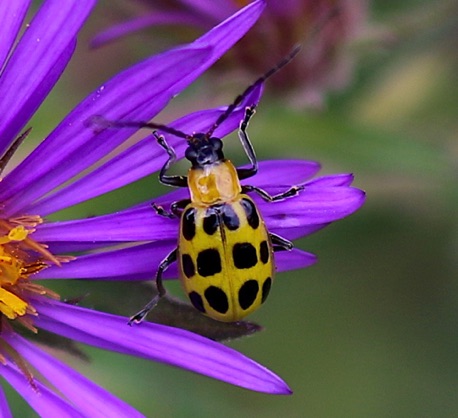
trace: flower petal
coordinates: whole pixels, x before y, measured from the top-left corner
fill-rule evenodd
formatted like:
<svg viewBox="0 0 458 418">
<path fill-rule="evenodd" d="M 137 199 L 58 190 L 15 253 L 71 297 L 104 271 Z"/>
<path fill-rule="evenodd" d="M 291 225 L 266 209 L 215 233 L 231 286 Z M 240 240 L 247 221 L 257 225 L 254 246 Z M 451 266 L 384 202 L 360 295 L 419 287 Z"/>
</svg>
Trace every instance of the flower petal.
<svg viewBox="0 0 458 418">
<path fill-rule="evenodd" d="M 314 254 L 303 251 L 295 248 L 290 251 L 282 251 L 275 253 L 275 262 L 278 272 L 287 271 L 309 267 L 317 262 L 317 258 Z"/>
<path fill-rule="evenodd" d="M 272 203 L 266 202 L 256 195 L 252 195 L 265 219 L 269 219 L 268 227 L 271 229 L 285 229 L 299 227 L 306 225 L 312 225 L 328 223 L 341 219 L 355 212 L 364 203 L 365 197 L 365 193 L 358 189 L 350 187 L 316 187 L 310 186 L 301 191 L 298 196 L 281 201 Z M 267 189 L 274 194 L 284 191 L 283 187 Z"/>
<path fill-rule="evenodd" d="M 124 211 L 92 218 L 67 221 L 62 221 L 46 223 L 37 227 L 37 231 L 33 235 L 35 239 L 41 242 L 47 242 L 78 241 L 82 242 L 97 241 L 103 242 L 110 241 L 115 242 L 138 241 L 158 239 L 177 239 L 177 231 L 178 225 L 177 220 L 171 220 L 156 214 L 150 203 L 146 203 Z"/>
<path fill-rule="evenodd" d="M 9 60 L 0 80 L 0 113 L 2 117 L 0 121 L 0 155 L 3 155 L 10 143 L 18 134 L 49 92 L 59 77 L 74 48 L 76 34 L 85 20 L 94 5 L 95 0 L 81 1 L 74 0 L 68 1 L 51 0 L 44 3 L 25 32 Z"/>
<path fill-rule="evenodd" d="M 32 344 L 17 334 L 11 334 L 6 339 L 16 350 L 20 354 L 67 398 L 71 401 L 84 416 L 95 418 L 117 417 L 122 418 L 140 418 L 144 416 L 129 405 L 114 396 L 82 375 L 55 358 L 46 353 L 38 347 Z"/>
<path fill-rule="evenodd" d="M 27 12 L 31 0 L 19 0 L 11 2 L 4 2 L 0 10 L 0 26 L 2 29 L 2 40 L 0 43 L 0 69 L 2 69 L 8 56 L 14 45 L 15 40 Z"/>
<path fill-rule="evenodd" d="M 344 173 L 342 174 L 337 174 L 324 176 L 311 180 L 306 183 L 306 187 L 342 187 L 349 186 L 353 183 L 354 178 L 353 174 Z"/>
<path fill-rule="evenodd" d="M 137 326 L 127 327 L 126 318 L 94 311 L 54 301 L 36 299 L 34 305 L 40 313 L 35 323 L 40 328 L 101 348 L 165 363 L 193 371 L 239 386 L 256 391 L 275 394 L 287 394 L 292 393 L 285 382 L 272 372 L 243 355 L 230 348 L 195 334 L 175 328 L 145 322 Z"/>
<path fill-rule="evenodd" d="M 37 380 L 33 381 L 38 389 L 33 388 L 25 377 L 23 373 L 17 369 L 14 365 L 8 363 L 0 367 L 0 374 L 25 400 L 42 418 L 84 418 L 84 416 L 80 413 L 70 404 L 49 389 Z"/>
<path fill-rule="evenodd" d="M 63 120 L 59 127 L 28 156 L 19 166 L 3 179 L 0 191 L 0 199 L 16 198 L 5 210 L 6 217 L 24 212 L 27 205 L 88 167 L 104 156 L 132 134 L 134 129 L 106 130 L 96 133 L 83 125 L 93 115 L 102 115 L 110 119 L 131 119 L 149 120 L 154 116 L 177 94 L 193 81 L 239 39 L 256 21 L 264 7 L 264 2 L 255 1 L 227 20 L 191 44 L 153 57 L 119 74 L 94 92 Z M 27 186 L 33 186 L 23 190 Z"/>
<path fill-rule="evenodd" d="M 208 0 L 182 0 L 181 9 L 177 10 L 157 10 L 147 15 L 112 26 L 101 32 L 91 40 L 91 47 L 99 47 L 121 37 L 151 26 L 166 25 L 174 24 L 179 25 L 192 25 L 206 29 L 216 24 L 226 18 L 237 10 L 234 4 L 230 1 L 209 2 Z"/>
<path fill-rule="evenodd" d="M 259 187 L 274 186 L 282 186 L 286 189 L 291 186 L 300 184 L 314 175 L 320 170 L 320 164 L 314 161 L 302 160 L 269 160 L 265 161 L 259 161 L 259 169 L 257 175 L 242 182 Z"/>
<path fill-rule="evenodd" d="M 105 251 L 98 253 L 80 256 L 69 263 L 64 264 L 62 267 L 52 266 L 34 275 L 34 279 L 86 279 L 109 280 L 148 280 L 153 278 L 159 264 L 170 251 L 176 246 L 176 242 L 156 242 L 110 251 Z M 177 277 L 177 269 L 175 263 L 164 273 L 164 278 Z"/>
<path fill-rule="evenodd" d="M 230 0 L 224 0 L 216 2 L 205 0 L 179 0 L 182 6 L 198 13 L 209 17 L 217 21 L 223 19 L 232 13 L 236 11 L 237 6 L 234 1 Z"/>
<path fill-rule="evenodd" d="M 171 24 L 176 25 L 203 26 L 208 26 L 208 23 L 194 13 L 188 13 L 185 11 L 177 11 L 159 12 L 160 11 L 126 21 L 120 24 L 111 26 L 107 29 L 100 32 L 91 40 L 90 44 L 91 48 L 97 48 L 122 37 L 152 26 L 167 25 Z"/>
</svg>

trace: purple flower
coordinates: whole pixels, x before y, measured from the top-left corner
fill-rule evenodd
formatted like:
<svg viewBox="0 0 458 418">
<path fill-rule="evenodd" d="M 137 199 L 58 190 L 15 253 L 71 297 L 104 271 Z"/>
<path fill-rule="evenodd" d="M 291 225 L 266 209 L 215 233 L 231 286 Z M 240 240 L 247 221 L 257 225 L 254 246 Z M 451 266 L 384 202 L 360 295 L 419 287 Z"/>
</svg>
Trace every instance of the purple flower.
<svg viewBox="0 0 458 418">
<path fill-rule="evenodd" d="M 59 295 L 39 284 L 41 278 L 134 278 L 151 278 L 156 260 L 166 251 L 176 233 L 176 223 L 159 219 L 146 203 L 119 213 L 90 219 L 47 223 L 45 217 L 62 209 L 120 187 L 157 170 L 163 162 L 163 153 L 146 138 L 96 169 L 89 169 L 130 136 L 133 129 L 95 131 L 84 124 L 92 115 L 100 114 L 112 119 L 151 119 L 175 96 L 211 65 L 253 25 L 264 7 L 263 2 L 257 0 L 194 42 L 148 59 L 114 77 L 86 98 L 50 133 L 36 149 L 0 181 L 0 322 L 0 375 L 13 386 L 40 416 L 47 417 L 135 417 L 141 414 L 31 342 L 35 333 L 45 330 L 93 346 L 174 365 L 256 391 L 280 394 L 290 394 L 288 386 L 275 374 L 232 349 L 187 331 L 151 323 L 128 328 L 126 318 L 71 305 L 59 301 Z M 58 80 L 73 53 L 77 33 L 93 7 L 95 0 L 46 0 L 20 39 L 16 40 L 31 2 L 18 0 L 0 5 L 1 38 L 0 119 L 0 169 L 4 168 L 15 149 L 27 135 L 26 124 Z M 310 193 L 304 193 L 293 201 L 265 207 L 270 226 L 290 237 L 313 231 L 355 210 L 362 202 L 361 192 L 347 187 L 350 178 L 330 177 L 310 183 Z M 310 175 L 319 168 L 314 164 L 296 160 L 285 168 L 277 162 L 264 163 L 264 169 L 277 172 L 275 184 L 261 174 L 257 183 L 275 186 Z M 189 131 L 206 126 L 222 109 L 215 109 L 190 115 L 177 122 L 176 127 Z M 222 136 L 236 128 L 247 101 L 255 103 L 261 93 L 257 88 L 217 131 Z M 313 256 L 297 251 L 284 261 L 279 259 L 280 268 L 308 265 L 314 261 Z M 73 258 L 69 254 L 145 240 L 155 242 Z M 308 225 L 300 212 L 282 221 L 284 210 L 293 211 L 304 204 L 316 222 Z M 0 389 L 0 416 L 11 416 L 4 393 Z M 181 156 L 184 149 L 181 141 L 171 139 Z M 178 193 L 158 199 L 162 204 L 171 200 Z M 40 377 L 34 377 L 31 370 L 38 370 Z M 110 259 L 101 263 L 104 254 Z"/>
<path fill-rule="evenodd" d="M 351 79 L 355 59 L 350 47 L 353 42 L 363 36 L 367 14 L 367 2 L 363 0 L 330 1 L 326 0 L 269 0 L 264 13 L 253 29 L 223 60 L 224 65 L 215 66 L 216 70 L 225 72 L 229 69 L 245 69 L 250 76 L 259 74 L 272 65 L 272 61 L 286 54 L 295 43 L 309 44 L 295 60 L 272 80 L 272 89 L 276 89 L 283 96 L 288 93 L 291 104 L 298 106 L 322 107 L 327 92 L 344 88 Z M 185 26 L 201 32 L 209 29 L 219 21 L 233 13 L 250 1 L 224 0 L 142 0 L 140 16 L 113 26 L 99 33 L 92 41 L 92 46 L 97 47 L 134 32 L 153 26 Z M 183 31 L 185 35 L 190 31 Z"/>
</svg>

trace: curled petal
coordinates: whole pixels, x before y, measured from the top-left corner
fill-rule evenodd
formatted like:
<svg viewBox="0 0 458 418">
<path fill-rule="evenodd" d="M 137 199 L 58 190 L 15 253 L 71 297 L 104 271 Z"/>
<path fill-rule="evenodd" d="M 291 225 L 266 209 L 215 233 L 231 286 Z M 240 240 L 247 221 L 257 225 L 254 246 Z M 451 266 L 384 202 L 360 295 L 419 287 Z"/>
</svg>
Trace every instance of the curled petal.
<svg viewBox="0 0 458 418">
<path fill-rule="evenodd" d="M 90 345 L 105 349 L 169 364 L 183 368 L 252 390 L 262 392 L 274 394 L 290 394 L 291 390 L 277 375 L 252 360 L 228 347 L 186 331 L 157 324 L 145 322 L 139 325 L 128 327 L 126 318 L 94 311 L 54 301 L 43 301 L 35 300 L 34 305 L 40 313 L 36 323 L 39 327 Z"/>
</svg>

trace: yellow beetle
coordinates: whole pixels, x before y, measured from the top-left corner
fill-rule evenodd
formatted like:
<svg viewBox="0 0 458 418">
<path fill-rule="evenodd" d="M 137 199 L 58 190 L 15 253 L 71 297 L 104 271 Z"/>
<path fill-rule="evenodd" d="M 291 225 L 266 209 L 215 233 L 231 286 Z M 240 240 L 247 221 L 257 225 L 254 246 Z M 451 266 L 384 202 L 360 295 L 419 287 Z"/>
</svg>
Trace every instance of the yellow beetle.
<svg viewBox="0 0 458 418">
<path fill-rule="evenodd" d="M 221 139 L 212 136 L 215 130 L 253 90 L 290 61 L 300 51 L 298 46 L 291 53 L 246 89 L 215 122 L 208 132 L 189 135 L 166 125 L 152 123 L 124 121 L 105 121 L 105 126 L 153 128 L 186 139 L 189 144 L 184 156 L 192 163 L 187 176 L 167 176 L 167 171 L 176 159 L 175 151 L 167 143 L 164 137 L 153 131 L 156 141 L 167 151 L 168 158 L 159 175 L 160 183 L 175 187 L 188 187 L 191 198 L 172 203 L 169 211 L 153 204 L 157 214 L 171 218 L 180 218 L 180 227 L 177 247 L 166 256 L 160 264 L 155 278 L 158 294 L 141 310 L 129 319 L 129 324 L 140 323 L 166 292 L 162 282 L 163 273 L 173 262 L 178 262 L 180 278 L 184 289 L 194 307 L 201 312 L 216 320 L 228 322 L 240 320 L 258 308 L 268 296 L 275 273 L 273 253 L 278 250 L 291 250 L 293 246 L 291 242 L 268 231 L 254 201 L 245 193 L 255 192 L 268 202 L 281 200 L 296 195 L 302 187 L 294 186 L 285 192 L 274 196 L 259 188 L 240 184 L 240 180 L 254 176 L 258 170 L 258 164 L 254 150 L 247 134 L 248 123 L 255 112 L 255 105 L 247 107 L 239 129 L 239 138 L 250 162 L 249 168 L 237 168 L 223 155 L 223 144 Z"/>
</svg>

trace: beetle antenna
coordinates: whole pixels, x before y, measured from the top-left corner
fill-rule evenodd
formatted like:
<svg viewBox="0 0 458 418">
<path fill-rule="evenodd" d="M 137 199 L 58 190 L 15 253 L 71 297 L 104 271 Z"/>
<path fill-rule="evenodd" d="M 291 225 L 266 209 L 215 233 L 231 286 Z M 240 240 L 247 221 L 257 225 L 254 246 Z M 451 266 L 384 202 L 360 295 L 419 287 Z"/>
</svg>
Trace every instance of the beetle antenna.
<svg viewBox="0 0 458 418">
<path fill-rule="evenodd" d="M 232 104 L 228 106 L 225 112 L 221 115 L 219 117 L 207 133 L 206 136 L 211 137 L 220 124 L 224 122 L 241 102 L 257 87 L 285 66 L 297 55 L 301 48 L 301 44 L 297 44 L 293 48 L 290 53 L 248 87 L 243 93 L 236 97 Z M 329 12 L 325 14 L 317 24 L 313 27 L 304 43 L 304 48 L 308 48 L 315 38 L 329 22 L 341 13 L 341 8 L 338 6 L 334 6 Z"/>
<path fill-rule="evenodd" d="M 110 120 L 103 117 L 99 115 L 95 115 L 88 120 L 88 124 L 95 126 L 99 129 L 112 128 L 122 128 L 126 127 L 145 128 L 157 129 L 165 132 L 172 135 L 188 140 L 193 137 L 183 132 L 166 125 L 156 123 L 152 122 L 136 121 Z"/>
<path fill-rule="evenodd" d="M 229 105 L 224 113 L 220 115 L 208 132 L 206 134 L 207 137 L 211 137 L 220 124 L 225 121 L 240 103 L 257 87 L 285 66 L 297 55 L 301 48 L 301 45 L 297 44 L 292 50 L 292 51 L 274 66 L 260 77 L 253 83 L 242 93 L 236 97 L 232 104 Z"/>
</svg>

